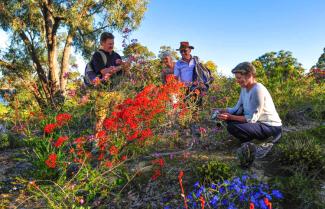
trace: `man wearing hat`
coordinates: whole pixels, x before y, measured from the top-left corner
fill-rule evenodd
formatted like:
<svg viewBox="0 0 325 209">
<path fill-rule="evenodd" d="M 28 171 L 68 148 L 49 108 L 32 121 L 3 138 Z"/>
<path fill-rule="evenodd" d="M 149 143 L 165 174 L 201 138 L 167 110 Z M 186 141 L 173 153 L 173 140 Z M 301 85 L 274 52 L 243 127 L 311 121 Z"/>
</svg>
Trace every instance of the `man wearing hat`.
<svg viewBox="0 0 325 209">
<path fill-rule="evenodd" d="M 174 68 L 174 75 L 182 82 L 188 87 L 190 87 L 192 84 L 193 80 L 193 76 L 194 68 L 196 63 L 191 54 L 191 50 L 195 48 L 192 46 L 190 46 L 189 42 L 183 41 L 185 42 L 180 42 L 180 46 L 178 50 L 177 48 L 177 51 L 180 51 L 182 57 L 181 60 L 177 61 Z"/>
<path fill-rule="evenodd" d="M 263 158 L 271 149 L 274 143 L 275 143 L 281 138 L 282 128 L 281 120 L 275 108 L 272 98 L 270 94 L 264 85 L 256 81 L 256 68 L 249 62 L 244 62 L 237 65 L 232 71 L 235 76 L 237 82 L 241 87 L 240 97 L 235 107 L 223 109 L 219 109 L 220 113 L 218 116 L 219 119 L 227 122 L 227 129 L 229 133 L 237 138 L 243 143 L 244 151 L 246 153 L 253 153 L 256 158 Z M 260 146 L 252 146 L 251 142 L 248 147 L 246 141 L 247 142 L 254 139 L 261 140 L 272 139 L 271 143 L 264 143 Z M 251 152 L 247 152 L 246 148 L 255 147 Z"/>
</svg>

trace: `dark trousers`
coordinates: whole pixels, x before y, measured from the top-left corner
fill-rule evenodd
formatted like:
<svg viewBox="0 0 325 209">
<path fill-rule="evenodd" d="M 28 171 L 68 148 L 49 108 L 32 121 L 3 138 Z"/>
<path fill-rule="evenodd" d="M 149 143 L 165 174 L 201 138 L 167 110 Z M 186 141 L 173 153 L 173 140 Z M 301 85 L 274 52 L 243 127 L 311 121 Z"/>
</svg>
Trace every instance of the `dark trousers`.
<svg viewBox="0 0 325 209">
<path fill-rule="evenodd" d="M 281 133 L 282 129 L 282 126 L 271 126 L 261 123 L 252 123 L 233 121 L 227 121 L 227 129 L 230 134 L 237 138 L 242 142 L 245 142 L 250 141 L 254 139 L 260 140 L 264 140 L 272 136 L 276 136 Z"/>
</svg>

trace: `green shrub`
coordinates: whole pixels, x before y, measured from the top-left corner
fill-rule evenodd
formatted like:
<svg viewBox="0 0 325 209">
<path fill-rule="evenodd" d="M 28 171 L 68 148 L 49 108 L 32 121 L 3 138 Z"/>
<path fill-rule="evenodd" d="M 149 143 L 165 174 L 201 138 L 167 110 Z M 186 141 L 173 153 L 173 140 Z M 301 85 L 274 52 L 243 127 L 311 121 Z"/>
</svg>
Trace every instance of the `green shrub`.
<svg viewBox="0 0 325 209">
<path fill-rule="evenodd" d="M 276 186 L 284 195 L 284 199 L 283 206 L 284 208 L 307 209 L 319 209 L 324 208 L 325 205 L 322 202 L 320 195 L 320 183 L 317 181 L 305 176 L 303 172 L 295 172 L 293 176 L 283 178 L 277 177 L 273 182 Z"/>
<path fill-rule="evenodd" d="M 200 179 L 201 182 L 205 184 L 208 184 L 212 182 L 217 182 L 221 180 L 228 179 L 231 177 L 232 177 L 233 173 L 231 168 L 229 165 L 219 161 L 215 160 L 213 160 L 203 165 L 198 167 L 197 169 Z"/>
<path fill-rule="evenodd" d="M 277 147 L 278 154 L 278 158 L 279 162 L 283 165 L 294 167 L 300 167 L 305 169 L 308 171 L 314 171 L 318 172 L 320 170 L 324 169 L 325 164 L 324 153 L 321 146 L 314 137 L 309 134 L 305 132 L 297 132 L 295 133 L 291 133 L 285 136 L 282 141 Z"/>
<path fill-rule="evenodd" d="M 4 133 L 0 133 L 0 150 L 5 148 L 9 147 L 10 143 L 8 134 Z"/>
</svg>

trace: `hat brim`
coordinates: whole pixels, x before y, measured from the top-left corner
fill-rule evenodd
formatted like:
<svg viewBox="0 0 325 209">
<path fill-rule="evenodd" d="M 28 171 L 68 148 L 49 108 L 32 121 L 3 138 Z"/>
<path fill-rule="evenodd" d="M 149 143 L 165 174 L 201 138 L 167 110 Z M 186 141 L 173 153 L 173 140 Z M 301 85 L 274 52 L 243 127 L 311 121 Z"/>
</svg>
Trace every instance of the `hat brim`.
<svg viewBox="0 0 325 209">
<path fill-rule="evenodd" d="M 189 48 L 191 49 L 195 49 L 194 48 L 193 46 L 190 46 L 186 47 L 182 47 L 178 49 L 175 50 L 178 51 Z"/>
<path fill-rule="evenodd" d="M 236 73 L 247 74 L 248 72 L 248 71 L 241 69 L 234 69 L 231 71 L 234 75 Z"/>
</svg>

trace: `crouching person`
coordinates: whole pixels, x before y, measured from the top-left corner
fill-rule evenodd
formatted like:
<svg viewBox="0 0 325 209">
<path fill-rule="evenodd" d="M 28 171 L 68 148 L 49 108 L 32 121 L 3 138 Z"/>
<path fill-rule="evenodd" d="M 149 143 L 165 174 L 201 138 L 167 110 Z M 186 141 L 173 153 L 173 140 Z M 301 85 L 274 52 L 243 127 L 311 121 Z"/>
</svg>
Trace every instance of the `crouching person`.
<svg viewBox="0 0 325 209">
<path fill-rule="evenodd" d="M 240 97 L 235 107 L 223 109 L 218 109 L 220 113 L 217 117 L 221 120 L 226 121 L 227 125 L 227 129 L 229 133 L 241 141 L 242 145 L 237 151 L 237 154 L 241 162 L 242 166 L 247 167 L 251 165 L 255 158 L 263 158 L 271 149 L 274 143 L 275 143 L 281 138 L 282 130 L 282 125 L 281 120 L 275 108 L 272 98 L 270 94 L 264 85 L 256 81 L 256 69 L 250 62 L 244 62 L 237 65 L 232 71 L 235 76 L 237 82 L 241 87 Z M 254 140 L 252 139 L 263 140 L 271 139 L 269 143 L 263 143 L 258 146 L 248 141 Z"/>
</svg>

